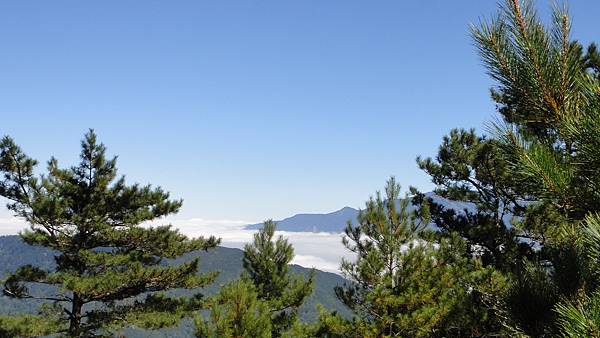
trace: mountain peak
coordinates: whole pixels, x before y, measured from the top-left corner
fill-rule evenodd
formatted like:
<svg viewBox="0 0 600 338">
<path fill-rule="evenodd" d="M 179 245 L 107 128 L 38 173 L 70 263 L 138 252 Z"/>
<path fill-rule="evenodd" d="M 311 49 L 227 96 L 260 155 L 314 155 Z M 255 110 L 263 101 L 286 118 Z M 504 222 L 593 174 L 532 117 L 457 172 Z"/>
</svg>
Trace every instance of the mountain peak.
<svg viewBox="0 0 600 338">
<path fill-rule="evenodd" d="M 347 225 L 348 220 L 356 224 L 359 210 L 346 206 L 338 210 L 329 213 L 319 214 L 314 213 L 310 214 L 306 213 L 302 214 L 297 214 L 293 216 L 277 221 L 278 230 L 296 232 L 324 232 L 339 233 L 343 232 Z M 466 209 L 470 210 L 475 207 L 471 204 L 466 202 L 452 201 L 441 197 L 432 192 L 427 192 L 424 196 L 433 198 L 435 202 L 440 204 L 446 208 L 461 211 Z M 246 229 L 261 229 L 262 223 L 259 224 L 253 224 L 246 226 Z M 410 203 L 407 209 L 413 210 L 414 206 Z"/>
<path fill-rule="evenodd" d="M 346 213 L 356 212 L 359 210 L 349 207 L 350 206 L 346 206 L 342 208 L 334 212 L 333 212 L 329 214 L 333 214 Z"/>
<path fill-rule="evenodd" d="M 356 218 L 358 214 L 358 210 L 347 206 L 334 212 L 322 214 L 309 214 L 307 213 L 299 214 L 280 220 L 276 221 L 278 230 L 284 231 L 303 232 L 327 232 L 338 233 L 343 231 L 349 221 L 356 222 Z M 262 223 L 247 225 L 245 229 L 259 229 L 262 227 Z"/>
</svg>

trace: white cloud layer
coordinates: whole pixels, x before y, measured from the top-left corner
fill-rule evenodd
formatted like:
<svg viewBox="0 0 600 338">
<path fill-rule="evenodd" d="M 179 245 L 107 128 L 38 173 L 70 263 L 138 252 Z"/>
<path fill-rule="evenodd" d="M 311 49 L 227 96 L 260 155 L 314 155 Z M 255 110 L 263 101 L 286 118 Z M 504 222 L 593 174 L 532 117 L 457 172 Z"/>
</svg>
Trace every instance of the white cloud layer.
<svg viewBox="0 0 600 338">
<path fill-rule="evenodd" d="M 339 268 L 342 257 L 351 258 L 350 254 L 341 243 L 342 234 L 303 232 L 292 232 L 278 231 L 276 235 L 281 235 L 293 244 L 296 255 L 292 263 L 311 268 L 312 267 L 325 271 L 339 273 Z M 185 220 L 169 219 L 151 223 L 154 224 L 170 224 L 179 229 L 181 233 L 191 237 L 206 236 L 212 235 L 221 238 L 221 246 L 243 249 L 244 244 L 252 241 L 252 237 L 256 230 L 245 230 L 244 225 L 258 223 L 253 221 L 231 220 L 210 220 L 199 218 L 193 218 Z M 17 218 L 0 218 L 0 235 L 13 235 L 28 227 L 27 223 Z"/>
<path fill-rule="evenodd" d="M 28 228 L 28 224 L 22 220 L 14 217 L 10 217 L 6 218 L 0 218 L 0 236 L 7 235 L 15 235 L 20 231 Z"/>
<path fill-rule="evenodd" d="M 341 242 L 342 234 L 337 234 L 321 232 L 316 233 L 310 232 L 294 232 L 278 231 L 276 234 L 288 239 L 293 244 L 296 255 L 292 263 L 307 267 L 314 267 L 320 270 L 338 273 L 340 264 L 342 257 L 351 258 L 350 254 L 344 247 Z M 188 220 L 168 220 L 167 222 L 179 229 L 182 233 L 192 237 L 213 235 L 221 238 L 221 245 L 226 247 L 243 248 L 244 244 L 252 241 L 252 237 L 256 230 L 247 230 L 243 228 L 247 224 L 253 224 L 257 222 L 249 221 L 211 220 L 199 219 L 190 219 Z"/>
</svg>

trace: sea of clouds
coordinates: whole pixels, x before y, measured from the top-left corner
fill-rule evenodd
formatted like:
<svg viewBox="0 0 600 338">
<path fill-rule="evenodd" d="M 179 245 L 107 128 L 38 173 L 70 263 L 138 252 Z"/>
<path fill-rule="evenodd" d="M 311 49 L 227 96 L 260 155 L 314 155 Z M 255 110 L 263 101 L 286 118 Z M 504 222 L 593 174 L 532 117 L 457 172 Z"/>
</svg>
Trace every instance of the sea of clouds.
<svg viewBox="0 0 600 338">
<path fill-rule="evenodd" d="M 313 267 L 323 271 L 339 273 L 340 262 L 343 257 L 351 259 L 352 255 L 342 244 L 342 234 L 319 232 L 294 232 L 278 231 L 275 235 L 280 235 L 287 239 L 294 247 L 296 255 L 292 263 L 309 268 Z M 252 221 L 230 220 L 210 220 L 198 218 L 190 219 L 167 219 L 151 223 L 154 225 L 171 224 L 182 233 L 190 237 L 207 236 L 213 235 L 221 239 L 221 246 L 242 249 L 246 243 L 251 242 L 256 230 L 250 230 L 244 229 L 245 225 L 257 223 Z M 14 235 L 29 226 L 20 219 L 10 217 L 8 218 L 0 218 L 0 235 Z"/>
</svg>

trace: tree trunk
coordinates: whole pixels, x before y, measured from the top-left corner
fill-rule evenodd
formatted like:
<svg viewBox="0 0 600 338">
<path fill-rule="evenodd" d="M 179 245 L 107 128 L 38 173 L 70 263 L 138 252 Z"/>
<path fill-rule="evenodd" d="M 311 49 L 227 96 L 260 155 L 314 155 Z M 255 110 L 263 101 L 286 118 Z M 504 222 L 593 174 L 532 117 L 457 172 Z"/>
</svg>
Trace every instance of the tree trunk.
<svg viewBox="0 0 600 338">
<path fill-rule="evenodd" d="M 73 298 L 72 307 L 70 317 L 70 323 L 68 333 L 69 337 L 78 337 L 80 333 L 81 319 L 81 312 L 83 304 L 80 297 L 78 293 L 74 293 Z"/>
</svg>

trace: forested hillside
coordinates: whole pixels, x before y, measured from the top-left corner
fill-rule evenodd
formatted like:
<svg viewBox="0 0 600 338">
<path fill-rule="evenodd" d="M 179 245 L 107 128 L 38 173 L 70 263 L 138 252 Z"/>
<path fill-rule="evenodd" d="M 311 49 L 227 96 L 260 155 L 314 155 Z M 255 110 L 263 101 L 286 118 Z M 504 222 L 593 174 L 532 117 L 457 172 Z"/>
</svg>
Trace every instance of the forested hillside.
<svg viewBox="0 0 600 338">
<path fill-rule="evenodd" d="M 199 256 L 201 262 L 200 272 L 218 271 L 219 275 L 215 282 L 200 290 L 207 295 L 214 294 L 222 285 L 239 277 L 243 269 L 242 266 L 243 250 L 223 247 L 218 247 L 209 252 L 200 251 L 187 254 L 170 263 L 180 263 L 189 261 Z M 17 236 L 0 236 L 0 279 L 5 278 L 7 274 L 13 272 L 20 266 L 30 264 L 44 268 L 55 269 L 54 255 L 52 251 L 42 247 L 35 247 L 27 245 Z M 336 310 L 348 317 L 350 313 L 336 297 L 334 293 L 334 287 L 344 283 L 344 279 L 338 275 L 332 273 L 317 271 L 314 292 L 307 300 L 301 308 L 300 313 L 302 320 L 308 322 L 314 322 L 318 315 L 316 307 L 318 303 L 331 310 Z M 32 300 L 19 300 L 11 299 L 5 296 L 0 296 L 0 315 L 6 315 L 22 313 L 35 313 L 43 302 Z M 172 329 L 166 329 L 156 332 L 128 329 L 124 330 L 128 337 L 189 337 L 194 328 L 188 319 L 180 328 Z M 309 269 L 293 265 L 291 271 L 305 275 L 309 274 Z M 195 293 L 196 290 L 183 291 L 175 289 L 174 294 L 182 295 Z"/>
</svg>

